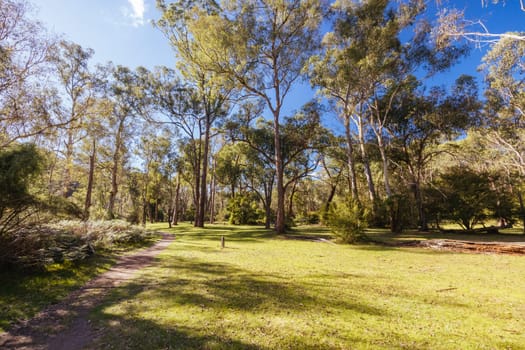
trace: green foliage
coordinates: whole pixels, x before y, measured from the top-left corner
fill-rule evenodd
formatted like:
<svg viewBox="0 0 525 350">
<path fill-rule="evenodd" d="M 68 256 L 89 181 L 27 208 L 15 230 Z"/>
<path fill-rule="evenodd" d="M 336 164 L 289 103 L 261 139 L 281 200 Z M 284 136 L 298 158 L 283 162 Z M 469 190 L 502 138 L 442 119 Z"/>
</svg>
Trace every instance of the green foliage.
<svg viewBox="0 0 525 350">
<path fill-rule="evenodd" d="M 320 216 L 319 212 L 314 211 L 310 211 L 302 215 L 298 215 L 296 218 L 296 222 L 300 224 L 313 225 L 319 224 L 320 222 Z"/>
<path fill-rule="evenodd" d="M 21 223 L 28 215 L 28 209 L 38 203 L 37 199 L 31 192 L 31 182 L 42 172 L 43 166 L 43 157 L 38 151 L 35 145 L 29 144 L 19 144 L 0 152 L 0 236 L 19 227 Z"/>
<path fill-rule="evenodd" d="M 381 208 L 385 210 L 387 215 L 390 219 L 390 231 L 394 233 L 400 233 L 404 229 L 411 224 L 410 205 L 410 201 L 407 195 L 400 194 L 396 194 L 385 200 L 384 204 Z"/>
<path fill-rule="evenodd" d="M 24 204 L 31 203 L 34 199 L 29 192 L 30 188 L 30 184 L 33 179 L 40 174 L 43 168 L 43 159 L 41 155 L 34 144 L 21 144 L 8 148 L 7 150 L 0 152 L 0 182 L 3 186 L 0 186 L 0 210 L 7 208 L 15 208 Z"/>
<path fill-rule="evenodd" d="M 333 202 L 328 211 L 328 220 L 327 224 L 340 242 L 345 243 L 355 243 L 363 240 L 366 238 L 365 231 L 367 223 L 365 218 L 367 214 L 355 201 L 347 200 L 345 201 Z"/>
<path fill-rule="evenodd" d="M 250 225 L 258 223 L 259 221 L 263 219 L 264 215 L 263 211 L 259 209 L 258 204 L 254 197 L 246 194 L 242 194 L 230 199 L 228 206 L 228 210 L 230 211 L 229 220 L 230 224 L 240 225 L 244 225 L 248 224 Z"/>
<path fill-rule="evenodd" d="M 440 189 L 443 194 L 443 200 L 444 208 L 443 217 L 454 221 L 467 230 L 472 229 L 475 224 L 482 222 L 491 214 L 489 208 L 493 207 L 496 201 L 496 196 L 490 185 L 489 173 L 477 173 L 465 167 L 456 167 L 449 169 L 449 171 L 441 176 Z"/>
<path fill-rule="evenodd" d="M 154 238 L 154 234 L 141 228 L 122 221 L 92 221 L 88 222 L 72 221 L 63 221 L 54 224 L 26 227 L 18 229 L 15 234 L 5 235 L 0 239 L 0 267 L 12 267 L 26 269 L 41 269 L 53 263 L 62 263 L 67 260 L 73 262 L 83 260 L 93 255 L 99 250 L 110 251 L 147 244 Z"/>
</svg>

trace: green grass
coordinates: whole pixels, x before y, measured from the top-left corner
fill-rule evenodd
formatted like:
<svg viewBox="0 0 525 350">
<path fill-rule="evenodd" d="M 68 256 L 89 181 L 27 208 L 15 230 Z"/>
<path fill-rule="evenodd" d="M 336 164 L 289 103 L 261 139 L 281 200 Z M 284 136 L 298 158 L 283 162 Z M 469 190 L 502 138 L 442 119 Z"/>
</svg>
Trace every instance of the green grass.
<svg viewBox="0 0 525 350">
<path fill-rule="evenodd" d="M 43 271 L 38 272 L 16 271 L 18 270 L 0 272 L 0 332 L 5 330 L 14 321 L 27 319 L 33 316 L 46 306 L 64 298 L 72 291 L 78 288 L 98 274 L 108 269 L 113 264 L 114 259 L 107 257 L 97 257 L 78 264 L 67 263 L 50 265 Z"/>
<path fill-rule="evenodd" d="M 282 239 L 260 228 L 217 225 L 204 229 L 194 229 L 186 224 L 170 230 L 178 236 L 173 244 L 159 257 L 159 264 L 144 270 L 136 281 L 115 290 L 105 303 L 93 312 L 94 321 L 106 329 L 105 336 L 93 345 L 93 349 L 430 349 L 525 349 L 525 258 L 518 256 L 449 253 L 410 248 L 388 248 L 370 245 L 350 246 Z M 226 249 L 220 249 L 220 238 L 223 234 L 226 238 Z M 315 234 L 316 229 L 309 227 L 303 233 Z"/>
</svg>

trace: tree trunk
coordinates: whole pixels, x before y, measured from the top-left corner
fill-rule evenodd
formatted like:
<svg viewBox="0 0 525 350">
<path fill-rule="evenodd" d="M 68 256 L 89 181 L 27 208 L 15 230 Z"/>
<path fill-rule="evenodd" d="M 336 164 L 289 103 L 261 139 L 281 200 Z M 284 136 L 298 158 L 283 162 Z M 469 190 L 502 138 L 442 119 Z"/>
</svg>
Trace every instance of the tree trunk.
<svg viewBox="0 0 525 350">
<path fill-rule="evenodd" d="M 199 211 L 200 209 L 200 201 L 201 195 L 200 197 L 201 165 L 201 158 L 202 160 L 201 148 L 202 146 L 199 141 L 198 149 L 196 146 L 196 156 L 194 174 L 195 180 L 195 185 L 193 190 L 194 192 L 194 212 L 195 210 L 194 219 L 194 227 L 200 227 L 203 225 L 198 222 L 200 217 Z"/>
<path fill-rule="evenodd" d="M 295 194 L 297 187 L 297 181 L 294 181 L 291 192 L 289 198 L 288 213 L 288 217 L 292 218 L 295 216 L 293 210 L 293 198 Z"/>
<path fill-rule="evenodd" d="M 422 231 L 428 231 L 428 226 L 425 213 L 420 186 L 420 182 L 415 180 L 414 185 L 414 195 L 418 212 L 418 228 Z"/>
<path fill-rule="evenodd" d="M 384 182 L 386 197 L 389 198 L 391 197 L 391 189 L 389 181 L 389 174 L 388 159 L 386 153 L 385 146 L 383 142 L 383 139 L 379 133 L 377 136 L 378 144 L 378 146 L 380 153 L 382 161 Z"/>
<path fill-rule="evenodd" d="M 74 144 L 73 137 L 73 132 L 71 128 L 67 128 L 67 140 L 65 144 L 65 152 L 64 169 L 62 181 L 62 195 L 65 199 L 72 195 L 71 190 L 72 175 L 73 151 Z"/>
<path fill-rule="evenodd" d="M 172 219 L 172 225 L 178 225 L 179 211 L 180 191 L 180 174 L 178 174 L 177 177 L 177 182 L 175 196 L 175 200 Z"/>
<path fill-rule="evenodd" d="M 332 184 L 331 187 L 329 195 L 325 204 L 326 211 L 327 210 L 328 210 L 332 202 L 334 197 L 335 197 L 336 190 L 337 188 L 337 184 Z"/>
<path fill-rule="evenodd" d="M 144 227 L 146 226 L 148 214 L 148 206 L 147 201 L 145 197 L 145 194 L 143 194 L 142 201 L 142 218 L 141 222 Z"/>
<path fill-rule="evenodd" d="M 89 220 L 90 214 L 90 208 L 92 204 L 92 192 L 94 180 L 95 159 L 96 153 L 96 138 L 92 138 L 92 151 L 89 157 L 89 166 L 88 181 L 87 185 L 85 202 L 84 209 L 83 217 L 84 221 Z"/>
<path fill-rule="evenodd" d="M 351 133 L 350 124 L 350 117 L 345 117 L 344 123 L 345 129 L 345 133 L 347 145 L 347 164 L 349 172 L 350 188 L 349 188 L 353 199 L 358 203 L 360 203 L 357 185 L 357 180 L 355 168 L 353 140 Z"/>
<path fill-rule="evenodd" d="M 216 187 L 215 170 L 215 165 L 216 167 L 215 161 L 214 161 L 212 173 L 211 177 L 210 192 L 210 221 L 209 219 L 210 224 L 214 224 L 215 208 L 215 198 L 216 194 L 215 191 Z"/>
<path fill-rule="evenodd" d="M 275 153 L 276 180 L 277 190 L 277 207 L 276 214 L 275 231 L 278 233 L 284 233 L 286 228 L 285 225 L 285 200 L 284 177 L 284 172 L 282 155 L 280 133 L 279 115 L 278 111 L 274 111 L 274 131 Z"/>
<path fill-rule="evenodd" d="M 202 159 L 200 187 L 199 209 L 198 212 L 198 225 L 196 220 L 195 227 L 204 227 L 205 216 L 206 212 L 207 192 L 207 179 L 208 163 L 208 159 L 210 139 L 210 130 L 211 126 L 210 121 L 210 117 L 209 114 L 206 118 L 205 132 L 203 150 Z"/>
<path fill-rule="evenodd" d="M 358 135 L 361 154 L 364 168 L 364 172 L 368 187 L 369 198 L 372 203 L 374 213 L 374 217 L 377 211 L 377 199 L 374 182 L 372 174 L 370 167 L 369 156 L 368 158 L 368 153 L 365 147 L 364 132 L 361 117 L 359 117 L 358 126 Z"/>
<path fill-rule="evenodd" d="M 272 196 L 272 188 L 270 188 L 270 190 L 265 192 L 265 199 L 263 204 L 264 204 L 266 218 L 265 219 L 265 226 L 266 230 L 271 228 L 272 214 L 271 208 Z"/>
<path fill-rule="evenodd" d="M 520 189 L 518 189 L 517 192 L 518 199 L 519 201 L 520 211 L 520 215 L 522 220 L 523 228 L 523 234 L 525 234 L 525 207 L 523 197 Z"/>
<path fill-rule="evenodd" d="M 111 187 L 108 206 L 107 213 L 107 217 L 110 221 L 115 218 L 114 209 L 117 195 L 118 191 L 118 183 L 117 179 L 120 162 L 121 154 L 120 156 L 122 145 L 122 135 L 124 131 L 124 123 L 125 119 L 123 118 L 119 120 L 119 124 L 115 138 L 115 148 L 112 159 L 113 161 L 111 175 Z"/>
</svg>

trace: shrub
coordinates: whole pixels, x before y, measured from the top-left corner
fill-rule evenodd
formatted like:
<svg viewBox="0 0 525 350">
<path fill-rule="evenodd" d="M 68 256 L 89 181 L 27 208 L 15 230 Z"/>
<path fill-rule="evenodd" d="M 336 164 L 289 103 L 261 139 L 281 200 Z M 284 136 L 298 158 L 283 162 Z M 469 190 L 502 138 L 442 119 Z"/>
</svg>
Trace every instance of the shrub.
<svg viewBox="0 0 525 350">
<path fill-rule="evenodd" d="M 6 235 L 11 231 L 16 231 L 21 225 L 33 212 L 32 208 L 37 205 L 39 201 L 30 190 L 31 184 L 40 174 L 43 168 L 44 159 L 36 147 L 30 144 L 16 145 L 0 151 L 0 236 Z"/>
<path fill-rule="evenodd" d="M 296 221 L 300 224 L 314 225 L 320 223 L 320 216 L 318 212 L 314 211 L 309 211 L 303 215 L 298 217 Z"/>
<path fill-rule="evenodd" d="M 75 262 L 83 260 L 99 251 L 111 252 L 120 249 L 144 245 L 150 242 L 156 237 L 155 233 L 122 221 L 93 221 L 89 222 L 71 221 L 63 221 L 53 224 L 37 226 L 25 227 L 14 233 L 0 237 L 0 266 L 10 266 L 20 268 L 42 268 L 49 264 L 67 261 Z"/>
<path fill-rule="evenodd" d="M 256 200 L 252 196 L 246 195 L 237 195 L 229 201 L 228 206 L 228 210 L 230 211 L 229 220 L 229 224 L 242 225 L 246 225 L 257 224 L 258 221 L 261 220 L 264 214 L 259 208 Z"/>
<path fill-rule="evenodd" d="M 339 242 L 346 243 L 355 243 L 363 240 L 366 238 L 365 231 L 367 225 L 365 217 L 366 213 L 356 202 L 349 200 L 345 201 L 332 203 L 327 214 L 327 223 Z"/>
</svg>

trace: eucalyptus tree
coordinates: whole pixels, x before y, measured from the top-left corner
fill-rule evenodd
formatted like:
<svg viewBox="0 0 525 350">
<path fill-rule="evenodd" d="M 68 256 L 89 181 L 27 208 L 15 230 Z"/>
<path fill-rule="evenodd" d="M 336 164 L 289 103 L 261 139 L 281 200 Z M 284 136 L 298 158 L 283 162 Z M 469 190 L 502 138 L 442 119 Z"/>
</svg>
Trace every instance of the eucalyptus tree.
<svg viewBox="0 0 525 350">
<path fill-rule="evenodd" d="M 93 204 L 93 192 L 96 180 L 96 170 L 99 163 L 98 157 L 102 151 L 103 139 L 108 137 L 106 127 L 111 117 L 113 105 L 109 99 L 99 96 L 94 102 L 87 115 L 87 119 L 84 124 L 85 137 L 81 146 L 81 156 L 87 156 L 88 170 L 86 188 L 86 193 L 84 201 L 83 220 L 89 220 L 91 216 L 91 208 Z"/>
<path fill-rule="evenodd" d="M 265 227 L 269 229 L 274 219 L 272 209 L 272 203 L 273 195 L 276 179 L 276 175 L 274 158 L 275 152 L 273 132 L 272 127 L 270 122 L 261 117 L 264 107 L 261 103 L 246 103 L 241 105 L 238 112 L 226 126 L 228 137 L 234 142 L 238 144 L 238 149 L 242 152 L 241 177 L 239 180 L 249 190 L 257 195 L 263 205 L 265 212 Z"/>
<path fill-rule="evenodd" d="M 198 37 L 192 31 L 192 17 L 198 13 L 205 14 L 214 14 L 219 8 L 218 4 L 213 1 L 190 1 L 182 0 L 167 4 L 162 0 L 158 0 L 157 5 L 163 15 L 155 24 L 168 39 L 177 56 L 177 67 L 185 82 L 193 90 L 192 103 L 198 103 L 200 111 L 193 107 L 193 113 L 179 116 L 179 118 L 186 118 L 198 119 L 198 136 L 201 142 L 197 143 L 201 149 L 201 159 L 198 176 L 196 192 L 198 197 L 197 201 L 195 226 L 203 227 L 206 210 L 207 196 L 208 172 L 210 157 L 210 142 L 213 136 L 213 126 L 227 115 L 232 97 L 233 87 L 230 81 L 207 67 L 203 62 L 203 51 Z"/>
<path fill-rule="evenodd" d="M 370 134 L 375 137 L 382 163 L 382 171 L 385 194 L 388 199 L 392 194 L 389 175 L 391 164 L 387 151 L 389 140 L 388 125 L 391 121 L 391 112 L 393 101 L 409 85 L 414 73 L 432 75 L 449 67 L 466 53 L 466 47 L 459 45 L 438 46 L 431 38 L 432 26 L 422 15 L 425 10 L 425 3 L 420 0 L 401 1 L 394 3 L 388 0 L 373 0 L 364 2 L 337 2 L 333 8 L 336 18 L 333 32 L 329 32 L 323 40 L 324 48 L 323 55 L 312 57 L 310 64 L 310 72 L 312 85 L 321 87 L 321 92 L 331 100 L 345 127 L 347 158 L 350 177 L 350 190 L 354 199 L 358 199 L 354 154 L 354 142 L 358 143 L 368 187 L 369 198 L 375 210 L 378 196 L 371 170 L 365 135 Z"/>
<path fill-rule="evenodd" d="M 525 33 L 521 32 L 503 32 L 497 33 L 490 30 L 488 25 L 481 19 L 474 19 L 465 17 L 465 10 L 452 7 L 447 2 L 447 7 L 439 8 L 438 17 L 438 25 L 433 31 L 433 36 L 440 45 L 448 45 L 453 41 L 458 41 L 463 40 L 477 47 L 489 44 L 497 44 L 500 40 L 525 41 Z M 505 6 L 506 1 L 493 0 L 489 2 L 496 4 L 501 3 Z M 520 9 L 525 12 L 524 0 L 520 0 Z M 488 5 L 489 1 L 484 0 L 480 2 L 484 6 Z"/>
<path fill-rule="evenodd" d="M 282 233 L 285 229 L 285 207 L 284 168 L 282 156 L 280 127 L 284 103 L 294 85 L 301 76 L 301 72 L 307 60 L 317 48 L 318 42 L 317 33 L 322 14 L 319 0 L 278 0 L 274 1 L 262 0 L 229 0 L 220 3 L 203 1 L 204 5 L 199 3 L 185 8 L 186 2 L 179 1 L 163 7 L 164 12 L 169 9 L 172 13 L 183 14 L 189 40 L 193 43 L 196 50 L 193 58 L 197 60 L 200 67 L 233 84 L 238 90 L 263 100 L 273 117 L 273 128 L 275 148 L 274 160 L 276 172 L 277 200 L 277 214 L 275 230 Z"/>
<path fill-rule="evenodd" d="M 422 230 L 427 230 L 427 219 L 425 213 L 424 202 L 421 188 L 426 178 L 425 173 L 436 156 L 448 150 L 440 146 L 447 140 L 453 140 L 478 123 L 481 105 L 477 97 L 478 91 L 474 78 L 470 76 L 462 76 L 457 79 L 455 84 L 448 93 L 442 88 L 431 88 L 428 93 L 415 81 L 392 101 L 391 114 L 392 122 L 388 125 L 389 131 L 394 138 L 393 145 L 394 151 L 393 160 L 406 174 L 406 183 L 413 193 L 418 215 L 418 225 Z"/>
<path fill-rule="evenodd" d="M 513 179 L 509 183 L 514 184 L 513 188 L 519 199 L 521 216 L 525 223 L 525 209 L 522 192 L 523 180 L 525 176 L 525 134 L 524 130 L 525 122 L 525 84 L 524 80 L 525 58 L 525 41 L 515 40 L 511 38 L 501 38 L 484 57 L 481 68 L 485 74 L 486 89 L 485 96 L 487 101 L 485 111 L 485 129 L 484 136 L 491 145 L 502 152 L 501 158 L 504 162 L 504 167 L 508 169 L 509 176 Z M 519 36 L 524 33 L 514 33 Z"/>
<path fill-rule="evenodd" d="M 46 36 L 46 32 L 41 23 L 30 18 L 31 6 L 25 0 L 2 0 L 0 4 L 0 147 L 4 147 L 20 139 L 38 135 L 48 131 L 56 126 L 67 124 L 68 121 L 57 121 L 49 111 L 51 106 L 47 97 L 46 87 L 41 85 L 46 79 L 46 71 L 49 62 L 50 50 L 54 46 L 54 41 Z"/>
<path fill-rule="evenodd" d="M 62 195 L 66 197 L 71 195 L 72 172 L 74 156 L 75 151 L 74 146 L 86 135 L 83 131 L 84 122 L 87 120 L 88 114 L 95 101 L 95 80 L 94 76 L 89 69 L 89 61 L 95 52 L 91 49 L 84 49 L 79 45 L 71 42 L 61 41 L 54 48 L 50 59 L 58 80 L 59 89 L 60 103 L 56 106 L 55 111 L 58 120 L 64 121 L 70 121 L 60 130 L 64 133 L 62 142 L 64 159 L 62 180 Z"/>
<path fill-rule="evenodd" d="M 240 143 L 235 143 L 233 144 L 224 144 L 215 156 L 216 165 L 215 168 L 215 173 L 218 182 L 224 186 L 227 186 L 229 191 L 229 197 L 234 198 L 238 192 L 238 188 L 242 186 L 241 182 L 243 173 L 243 151 Z"/>
<path fill-rule="evenodd" d="M 238 142 L 248 147 L 240 147 L 244 157 L 242 165 L 240 169 L 242 177 L 248 188 L 259 196 L 265 208 L 266 214 L 266 225 L 269 229 L 271 217 L 271 209 L 273 189 L 276 181 L 276 171 L 274 159 L 275 151 L 275 144 L 272 121 L 263 119 L 264 105 L 248 103 L 242 106 L 231 122 L 226 125 L 228 135 L 234 142 Z M 321 152 L 327 144 L 329 132 L 320 125 L 320 106 L 315 103 L 307 103 L 302 109 L 291 116 L 284 118 L 281 124 L 281 137 L 283 173 L 283 191 L 293 198 L 297 183 L 312 173 L 318 166 Z M 289 208 L 293 202 L 290 198 L 289 203 Z"/>
<path fill-rule="evenodd" d="M 137 151 L 143 162 L 142 170 L 143 178 L 142 201 L 143 210 L 142 223 L 145 224 L 148 216 L 151 223 L 159 221 L 160 208 L 165 207 L 162 203 L 168 203 L 169 210 L 171 208 L 172 196 L 165 196 L 165 187 L 171 187 L 170 181 L 174 171 L 172 164 L 174 161 L 173 138 L 169 130 L 153 130 L 150 128 L 145 128 L 150 130 L 142 133 Z M 171 215 L 168 211 L 162 214 Z"/>
<path fill-rule="evenodd" d="M 111 101 L 112 111 L 108 125 L 110 137 L 111 158 L 110 173 L 111 182 L 107 207 L 107 218 L 112 219 L 116 217 L 115 212 L 115 205 L 119 189 L 120 179 L 124 164 L 125 159 L 124 157 L 129 150 L 129 141 L 135 132 L 139 129 L 140 121 L 138 117 L 140 117 L 144 120 L 149 118 L 149 113 L 151 105 L 145 89 L 143 83 L 142 77 L 147 74 L 144 68 L 138 68 L 135 72 L 126 67 L 109 65 L 107 68 L 110 75 L 110 79 L 107 83 L 107 94 Z"/>
<path fill-rule="evenodd" d="M 336 2 L 332 9 L 336 15 L 333 31 L 326 34 L 323 40 L 324 51 L 322 55 L 312 57 L 310 61 L 310 76 L 312 85 L 320 87 L 321 93 L 331 100 L 339 118 L 343 121 L 345 131 L 347 159 L 350 181 L 350 191 L 354 199 L 359 202 L 354 150 L 354 129 L 357 133 L 357 139 L 367 181 L 369 198 L 375 208 L 377 196 L 367 151 L 365 146 L 366 120 L 370 101 L 381 87 L 388 75 L 398 67 L 399 63 L 401 44 L 398 35 L 422 9 L 422 1 L 411 1 L 406 4 L 400 4 L 397 11 L 390 9 L 388 0 L 373 0 L 365 2 Z M 386 191 L 389 196 L 388 174 L 384 169 Z"/>
<path fill-rule="evenodd" d="M 357 181 L 347 172 L 344 170 L 350 170 L 348 166 L 348 153 L 346 148 L 345 150 L 345 142 L 343 137 L 337 137 L 331 134 L 327 145 L 321 154 L 320 161 L 320 165 L 323 171 L 320 175 L 320 179 L 329 189 L 328 193 L 321 206 L 321 211 L 320 215 L 322 220 L 324 221 L 331 205 L 337 192 L 338 187 L 341 187 L 344 180 L 346 177 L 350 191 L 349 195 L 356 198 L 352 191 L 353 181 L 357 186 Z"/>
<path fill-rule="evenodd" d="M 208 88 L 204 81 L 200 82 L 204 85 L 196 86 L 190 82 L 182 81 L 174 70 L 164 67 L 160 67 L 154 72 L 151 82 L 151 93 L 155 98 L 157 110 L 161 113 L 161 119 L 157 118 L 155 122 L 172 124 L 187 142 L 185 152 L 191 152 L 191 162 L 193 171 L 192 182 L 196 212 L 195 226 L 200 227 L 204 225 L 206 212 L 207 196 L 208 173 L 210 158 L 210 141 L 218 133 L 214 128 L 224 119 L 228 112 L 230 91 L 224 91 L 219 87 L 212 87 Z"/>
</svg>

